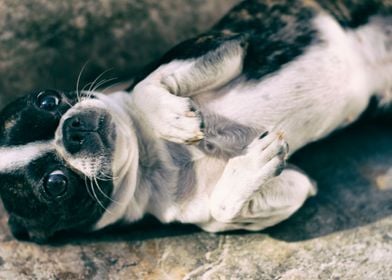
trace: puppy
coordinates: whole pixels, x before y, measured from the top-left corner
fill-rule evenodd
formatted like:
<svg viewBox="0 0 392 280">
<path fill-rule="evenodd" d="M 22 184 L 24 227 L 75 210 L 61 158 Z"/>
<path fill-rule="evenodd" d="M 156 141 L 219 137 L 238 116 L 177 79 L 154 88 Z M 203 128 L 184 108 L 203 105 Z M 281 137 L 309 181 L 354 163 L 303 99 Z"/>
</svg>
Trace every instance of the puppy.
<svg viewBox="0 0 392 280">
<path fill-rule="evenodd" d="M 390 103 L 392 98 L 392 5 L 390 1 L 374 0 L 298 0 L 288 1 L 248 0 L 239 4 L 209 31 L 179 44 L 143 72 L 130 89 L 107 96 L 97 92 L 83 91 L 64 92 L 55 90 L 34 91 L 10 104 L 0 113 L 0 194 L 9 216 L 9 225 L 14 235 L 42 243 L 55 232 L 65 230 L 96 230 L 118 222 L 131 223 L 150 213 L 164 223 L 177 222 L 195 224 L 210 232 L 241 229 L 260 230 L 285 220 L 304 204 L 305 200 L 316 193 L 316 187 L 308 177 L 295 167 L 285 167 L 286 158 L 299 148 L 355 121 L 367 109 L 371 97 L 377 97 L 380 108 Z"/>
</svg>

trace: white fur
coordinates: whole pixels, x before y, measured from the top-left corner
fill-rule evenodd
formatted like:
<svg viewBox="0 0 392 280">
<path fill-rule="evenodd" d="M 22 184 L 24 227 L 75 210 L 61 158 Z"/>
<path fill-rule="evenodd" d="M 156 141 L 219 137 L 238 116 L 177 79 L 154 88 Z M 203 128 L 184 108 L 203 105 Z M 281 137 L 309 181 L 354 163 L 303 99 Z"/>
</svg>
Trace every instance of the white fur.
<svg viewBox="0 0 392 280">
<path fill-rule="evenodd" d="M 354 121 L 363 111 L 367 106 L 371 89 L 371 84 L 368 80 L 359 54 L 351 48 L 350 42 L 344 30 L 330 16 L 319 16 L 315 21 L 326 43 L 313 46 L 302 56 L 285 66 L 282 70 L 258 83 L 241 83 L 230 85 L 216 92 L 207 92 L 197 96 L 197 100 L 209 109 L 237 122 L 254 127 L 264 127 L 271 131 L 283 131 L 292 152 L 310 142 L 321 138 L 337 128 Z M 257 103 L 257 110 L 253 109 Z"/>
<path fill-rule="evenodd" d="M 303 204 L 307 197 L 315 194 L 315 187 L 306 176 L 297 171 L 287 169 L 277 178 L 273 174 L 278 163 L 276 154 L 279 141 L 274 138 L 277 132 L 282 132 L 292 152 L 312 141 L 319 139 L 357 119 L 367 106 L 372 94 L 377 91 L 387 102 L 391 101 L 392 68 L 391 49 L 387 47 L 391 40 L 380 26 L 375 18 L 367 25 L 354 31 L 346 31 L 329 15 L 319 15 L 314 22 L 325 43 L 313 45 L 301 56 L 286 65 L 276 73 L 258 82 L 246 82 L 238 76 L 242 69 L 242 52 L 233 51 L 217 64 L 225 68 L 214 67 L 208 74 L 212 77 L 219 76 L 218 83 L 199 74 L 190 79 L 189 73 L 194 73 L 196 61 L 174 61 L 160 67 L 136 87 L 129 100 L 130 107 L 135 108 L 142 121 L 158 137 L 181 143 L 200 137 L 197 117 L 189 115 L 189 99 L 171 94 L 190 96 L 204 107 L 229 119 L 254 128 L 267 128 L 271 135 L 263 141 L 255 140 L 245 155 L 230 159 L 227 163 L 220 160 L 213 160 L 206 156 L 201 156 L 193 150 L 198 182 L 195 193 L 184 202 L 177 204 L 168 197 L 161 197 L 160 208 L 146 205 L 149 194 L 140 190 L 139 194 L 128 199 L 130 208 L 124 214 L 123 219 L 131 221 L 142 215 L 143 209 L 153 209 L 157 217 L 164 222 L 177 221 L 195 223 L 209 231 L 217 231 L 242 228 L 253 230 L 258 230 L 277 223 L 287 218 Z M 273 147 L 268 153 L 263 148 L 266 141 Z M 127 193 L 137 193 L 134 186 L 121 185 L 130 189 Z M 106 216 L 99 224 L 108 224 Z M 204 90 L 200 89 L 199 82 L 203 84 Z M 116 217 L 120 216 L 121 211 L 116 212 Z M 193 95 L 192 89 L 199 94 Z"/>
<path fill-rule="evenodd" d="M 56 149 L 65 160 L 74 168 L 89 178 L 99 177 L 99 171 L 105 169 L 103 164 L 109 164 L 113 174 L 113 190 L 111 196 L 112 202 L 97 224 L 95 225 L 95 229 L 100 229 L 121 219 L 125 214 L 129 205 L 133 205 L 133 220 L 139 219 L 145 214 L 146 202 L 139 198 L 135 201 L 135 192 L 137 181 L 138 151 L 137 137 L 133 127 L 130 115 L 129 96 L 127 92 L 120 92 L 108 96 L 94 92 L 95 99 L 86 99 L 82 100 L 65 114 L 62 118 L 55 135 Z M 62 144 L 62 126 L 65 120 L 89 108 L 98 108 L 106 110 L 111 116 L 116 124 L 116 141 L 113 162 L 104 162 L 97 154 L 94 158 L 81 155 L 79 156 L 69 155 Z M 91 167 L 93 159 L 96 167 Z M 88 95 L 88 91 L 83 94 Z"/>
<path fill-rule="evenodd" d="M 186 97 L 178 97 L 171 94 L 166 90 L 160 86 L 152 84 L 143 84 L 136 87 L 132 95 L 133 103 L 138 104 L 135 108 L 143 108 L 138 112 L 144 120 L 144 123 L 149 124 L 153 124 L 152 131 L 154 131 L 156 136 L 173 142 L 182 143 L 189 141 L 196 141 L 203 138 L 203 134 L 200 130 L 200 121 L 197 116 L 190 111 L 190 99 Z M 152 114 L 146 114 L 143 112 L 155 112 Z"/>
<path fill-rule="evenodd" d="M 8 148 L 0 148 L 0 173 L 5 173 L 15 171 L 25 167 L 33 161 L 38 158 L 54 149 L 52 141 L 42 141 L 38 142 L 35 142 L 24 145 L 7 147 Z"/>
<path fill-rule="evenodd" d="M 197 186 L 195 192 L 187 202 L 182 204 L 178 207 L 172 207 L 170 212 L 175 212 L 175 215 L 169 215 L 170 219 L 167 219 L 166 211 L 161 211 L 163 214 L 163 221 L 169 222 L 177 220 L 184 223 L 201 223 L 201 221 L 209 221 L 211 218 L 210 210 L 208 206 L 208 202 L 215 185 L 217 184 L 226 165 L 226 161 L 224 160 L 211 157 L 200 156 L 200 151 L 193 149 L 193 153 L 195 161 L 195 166 L 197 181 Z"/>
<path fill-rule="evenodd" d="M 179 61 L 175 60 L 166 65 L 160 67 L 135 87 L 132 93 L 132 102 L 140 109 L 138 113 L 144 118 L 147 125 L 152 125 L 152 129 L 158 137 L 177 143 L 182 143 L 193 142 L 202 139 L 204 135 L 200 130 L 200 119 L 194 114 L 190 112 L 191 100 L 187 97 L 179 97 L 174 95 L 188 96 L 195 95 L 200 91 L 216 88 L 224 85 L 236 77 L 241 73 L 243 65 L 243 49 L 235 42 L 229 42 L 214 51 L 214 55 L 218 56 L 222 55 L 222 59 L 218 60 L 212 65 L 206 61 L 203 57 L 197 60 Z M 213 54 L 206 54 L 207 57 Z"/>
<path fill-rule="evenodd" d="M 283 158 L 278 154 L 284 147 L 284 141 L 277 135 L 271 134 L 262 139 L 256 139 L 248 146 L 246 154 L 232 158 L 227 163 L 225 169 L 216 185 L 215 185 L 209 200 L 211 214 L 214 219 L 221 222 L 229 223 L 239 216 L 244 204 L 248 202 L 250 198 L 264 186 L 271 178 L 275 177 L 275 173 L 278 166 L 282 164 Z"/>
<path fill-rule="evenodd" d="M 381 102 L 386 105 L 391 103 L 392 99 L 392 18 L 387 19 L 381 19 L 377 17 L 374 17 L 370 19 L 368 24 L 361 27 L 354 31 L 347 31 L 348 39 L 352 49 L 357 51 L 360 55 L 362 63 L 362 67 L 366 69 L 367 81 L 371 85 L 371 89 L 381 97 Z"/>
<path fill-rule="evenodd" d="M 113 201 L 94 228 L 99 229 L 118 221 L 126 216 L 129 222 L 138 220 L 145 214 L 147 205 L 148 194 L 146 191 L 140 195 L 135 194 L 138 182 L 138 172 L 139 158 L 137 136 L 129 115 L 133 114 L 132 109 L 133 105 L 129 104 L 129 94 L 121 91 L 108 96 L 98 95 L 99 99 L 105 103 L 112 116 L 116 121 L 116 125 L 117 133 L 114 157 L 114 161 L 112 164 L 113 178 L 113 183 L 114 189 L 111 195 Z M 133 211 L 128 210 L 131 206 Z"/>
<path fill-rule="evenodd" d="M 104 158 L 98 155 L 93 158 L 83 154 L 76 156 L 68 154 L 66 150 L 63 145 L 63 136 L 62 134 L 63 130 L 62 128 L 65 121 L 75 115 L 79 112 L 84 110 L 88 108 L 106 108 L 104 103 L 96 99 L 84 99 L 72 108 L 66 112 L 66 113 L 62 118 L 58 127 L 55 134 L 55 139 L 56 149 L 59 154 L 75 169 L 79 171 L 83 174 L 89 178 L 99 175 L 98 171 L 102 170 L 104 162 L 103 163 Z"/>
<path fill-rule="evenodd" d="M 239 76 L 242 72 L 244 51 L 237 40 L 232 42 L 225 43 L 218 48 L 218 49 L 211 52 L 198 59 L 189 60 L 185 62 L 176 60 L 172 61 L 169 65 L 174 68 L 173 72 L 167 76 L 168 70 L 166 65 L 159 68 L 150 75 L 146 80 L 151 81 L 155 79 L 160 79 L 160 83 L 169 90 L 169 92 L 175 95 L 190 96 L 194 96 L 198 94 L 202 91 L 212 90 L 220 87 L 224 85 L 235 77 Z M 212 56 L 214 56 L 213 62 L 207 60 Z"/>
<path fill-rule="evenodd" d="M 224 212 L 218 213 L 217 219 L 211 219 L 207 222 L 201 223 L 198 225 L 205 230 L 211 232 L 216 232 L 239 229 L 253 230 L 260 230 L 274 225 L 288 218 L 301 207 L 308 197 L 314 196 L 317 192 L 316 187 L 310 179 L 305 175 L 297 171 L 290 169 L 285 169 L 280 176 L 271 179 L 249 198 L 249 200 L 242 204 L 241 211 L 234 216 L 230 216 Z M 233 205 L 226 204 L 232 207 Z M 229 184 L 228 186 L 234 186 Z"/>
</svg>

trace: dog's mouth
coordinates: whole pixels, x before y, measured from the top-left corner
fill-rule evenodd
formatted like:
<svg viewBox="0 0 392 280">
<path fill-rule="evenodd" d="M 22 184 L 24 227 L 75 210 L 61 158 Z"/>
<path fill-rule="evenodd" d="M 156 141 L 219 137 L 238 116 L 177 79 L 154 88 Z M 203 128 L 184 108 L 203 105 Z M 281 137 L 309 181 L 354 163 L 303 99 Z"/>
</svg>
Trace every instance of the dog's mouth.
<svg viewBox="0 0 392 280">
<path fill-rule="evenodd" d="M 77 105 L 68 112 L 63 118 L 56 132 L 55 144 L 56 149 L 66 162 L 76 171 L 90 178 L 94 178 L 106 176 L 112 172 L 111 168 L 116 138 L 116 130 L 115 123 L 110 113 L 102 105 L 98 100 L 88 100 Z"/>
</svg>

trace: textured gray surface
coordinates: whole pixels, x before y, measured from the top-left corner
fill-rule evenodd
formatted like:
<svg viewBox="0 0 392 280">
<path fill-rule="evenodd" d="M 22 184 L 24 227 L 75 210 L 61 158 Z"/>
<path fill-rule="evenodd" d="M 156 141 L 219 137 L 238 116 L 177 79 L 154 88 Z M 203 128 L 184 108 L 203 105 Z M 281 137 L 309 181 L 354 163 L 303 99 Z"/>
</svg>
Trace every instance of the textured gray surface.
<svg viewBox="0 0 392 280">
<path fill-rule="evenodd" d="M 311 200 L 291 219 L 271 229 L 258 233 L 232 233 L 212 235 L 188 226 L 175 226 L 165 227 L 154 225 L 112 229 L 92 235 L 57 236 L 51 245 L 38 245 L 14 240 L 8 231 L 5 212 L 0 211 L 0 279 L 259 279 L 392 279 L 392 132 L 389 123 L 381 125 L 362 125 L 308 148 L 295 156 L 295 160 L 319 182 L 319 194 Z M 76 77 L 83 64 L 90 58 L 82 84 L 111 67 L 115 68 L 112 76 L 129 77 L 146 62 L 158 56 L 172 44 L 210 26 L 236 0 L 191 0 L 187 1 L 163 0 L 138 1 L 134 0 L 100 1 L 93 0 L 79 1 L 74 0 L 58 1 L 41 0 L 27 1 L 0 0 L 0 103 L 1 108 L 6 101 L 32 88 L 57 86 L 71 88 L 75 85 Z"/>
<path fill-rule="evenodd" d="M 83 1 L 75 0 L 54 1 L 50 0 L 34 0 L 28 1 L 0 0 L 0 108 L 11 99 L 34 88 L 58 87 L 65 89 L 74 89 L 78 74 L 83 65 L 89 60 L 81 82 L 91 81 L 102 71 L 113 69 L 105 76 L 109 78 L 128 79 L 143 66 L 159 56 L 175 43 L 207 29 L 238 0 L 189 0 L 185 1 L 171 0 L 87 0 Z"/>
<path fill-rule="evenodd" d="M 293 158 L 319 182 L 319 194 L 308 202 L 299 212 L 287 221 L 271 229 L 257 233 L 238 232 L 215 235 L 202 232 L 190 226 L 171 226 L 147 225 L 110 230 L 90 235 L 57 236 L 51 245 L 38 245 L 16 241 L 10 235 L 5 225 L 5 214 L 1 217 L 0 256 L 0 279 L 192 279 L 378 279 L 392 279 L 392 149 L 391 145 L 392 133 L 389 124 L 376 125 L 361 125 L 308 148 Z"/>
</svg>

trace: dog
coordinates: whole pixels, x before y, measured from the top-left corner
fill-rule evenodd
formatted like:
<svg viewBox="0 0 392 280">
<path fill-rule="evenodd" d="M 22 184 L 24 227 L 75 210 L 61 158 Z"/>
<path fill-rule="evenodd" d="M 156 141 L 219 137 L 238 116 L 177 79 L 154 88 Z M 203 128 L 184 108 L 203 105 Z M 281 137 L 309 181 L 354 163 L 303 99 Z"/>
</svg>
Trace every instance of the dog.
<svg viewBox="0 0 392 280">
<path fill-rule="evenodd" d="M 371 100 L 375 97 L 381 110 L 392 100 L 392 3 L 388 0 L 275 0 L 245 0 L 237 5 L 220 21 L 205 33 L 180 43 L 139 74 L 130 88 L 107 95 L 94 91 L 36 90 L 10 104 L 0 113 L 0 196 L 9 215 L 9 226 L 14 236 L 43 243 L 56 232 L 67 230 L 93 231 L 118 223 L 132 223 L 150 214 L 163 223 L 177 222 L 194 224 L 209 232 L 216 232 L 240 229 L 258 231 L 287 219 L 301 207 L 307 198 L 316 194 L 316 184 L 297 167 L 284 164 L 288 157 L 298 149 L 354 122 L 365 112 Z"/>
</svg>

